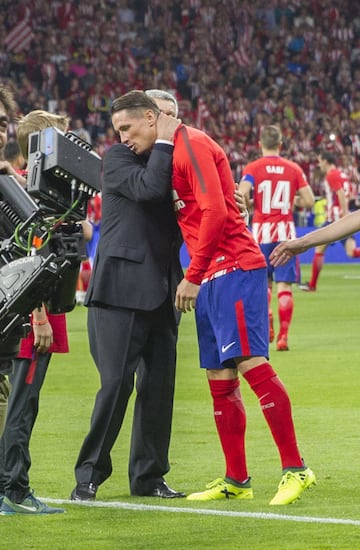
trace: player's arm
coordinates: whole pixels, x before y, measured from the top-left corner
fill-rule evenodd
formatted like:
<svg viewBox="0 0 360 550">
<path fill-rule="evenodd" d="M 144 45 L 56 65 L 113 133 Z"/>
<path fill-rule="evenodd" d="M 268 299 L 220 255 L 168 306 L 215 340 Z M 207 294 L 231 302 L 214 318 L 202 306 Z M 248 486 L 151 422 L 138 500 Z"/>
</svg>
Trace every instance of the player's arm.
<svg viewBox="0 0 360 550">
<path fill-rule="evenodd" d="M 312 208 L 315 202 L 315 199 L 314 194 L 310 185 L 307 185 L 307 186 L 300 188 L 294 200 L 294 206 L 300 208 Z"/>
<path fill-rule="evenodd" d="M 188 312 L 195 308 L 196 304 L 196 299 L 200 289 L 200 285 L 195 284 L 190 282 L 184 277 L 177 287 L 175 299 L 175 305 L 176 309 L 184 313 Z"/>
<path fill-rule="evenodd" d="M 244 220 L 246 225 L 249 225 L 250 217 L 250 212 L 252 211 L 253 203 L 252 199 L 250 199 L 250 190 L 248 197 L 240 191 L 240 184 L 235 183 L 235 191 L 234 193 L 235 201 L 239 209 L 241 216 Z"/>
<path fill-rule="evenodd" d="M 304 172 L 298 164 L 294 164 L 296 179 L 297 192 L 295 196 L 294 203 L 294 207 L 301 208 L 312 208 L 315 202 L 315 198 L 311 187 L 308 182 L 308 181 Z"/>
<path fill-rule="evenodd" d="M 237 204 L 240 210 L 243 203 L 243 199 L 245 202 L 245 207 L 250 211 L 252 207 L 251 195 L 252 185 L 250 181 L 246 179 L 242 178 L 242 179 L 236 188 L 235 195 L 235 199 Z"/>
<path fill-rule="evenodd" d="M 345 192 L 343 188 L 337 190 L 337 195 L 339 203 L 341 213 L 341 217 L 343 217 L 347 215 L 349 213 L 348 208 L 347 200 L 345 194 Z"/>
<path fill-rule="evenodd" d="M 192 155 L 187 159 L 183 174 L 190 186 L 201 215 L 196 249 L 193 253 L 190 264 L 186 273 L 186 279 L 195 284 L 200 284 L 204 274 L 210 262 L 214 255 L 221 237 L 227 216 L 228 215 L 221 183 L 218 172 L 212 152 L 207 146 L 204 147 L 202 143 L 191 143 L 192 149 Z"/>
</svg>

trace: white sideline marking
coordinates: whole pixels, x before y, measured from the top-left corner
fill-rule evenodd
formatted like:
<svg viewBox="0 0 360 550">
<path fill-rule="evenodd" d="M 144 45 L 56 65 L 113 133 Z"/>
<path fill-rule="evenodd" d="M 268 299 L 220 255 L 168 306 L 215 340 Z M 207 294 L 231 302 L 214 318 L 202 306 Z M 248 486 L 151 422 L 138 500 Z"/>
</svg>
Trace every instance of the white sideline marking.
<svg viewBox="0 0 360 550">
<path fill-rule="evenodd" d="M 40 497 L 40 499 L 48 503 L 61 504 L 69 504 L 79 506 L 119 509 L 138 511 L 154 511 L 180 513 L 221 516 L 249 518 L 267 520 L 278 520 L 311 523 L 342 524 L 360 526 L 360 520 L 305 516 L 285 515 L 273 513 L 251 512 L 221 511 L 223 510 L 172 507 L 170 506 L 159 506 L 143 504 L 135 504 L 120 502 L 90 501 L 78 501 L 44 498 Z"/>
</svg>

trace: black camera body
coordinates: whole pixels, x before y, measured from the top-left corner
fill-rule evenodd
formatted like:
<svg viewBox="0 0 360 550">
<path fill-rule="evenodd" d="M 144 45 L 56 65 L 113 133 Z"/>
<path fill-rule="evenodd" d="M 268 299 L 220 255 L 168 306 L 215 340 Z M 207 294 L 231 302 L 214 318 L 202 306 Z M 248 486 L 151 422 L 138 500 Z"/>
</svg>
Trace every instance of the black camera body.
<svg viewBox="0 0 360 550">
<path fill-rule="evenodd" d="M 51 127 L 38 132 L 32 133 L 29 137 L 29 145 L 27 190 L 30 196 L 38 200 L 49 213 L 58 214 L 67 212 L 67 218 L 81 220 L 86 218 L 88 199 L 93 197 L 100 189 L 101 158 L 92 150 L 90 145 L 71 132 L 65 133 L 56 128 Z"/>
<path fill-rule="evenodd" d="M 48 128 L 29 136 L 28 188 L 26 192 L 13 176 L 0 175 L 0 371 L 2 362 L 17 355 L 18 343 L 28 325 L 30 313 L 44 302 L 50 313 L 61 313 L 71 311 L 75 305 L 75 293 L 81 262 L 86 256 L 86 248 L 80 221 L 86 218 L 88 201 L 100 191 L 101 167 L 101 158 L 91 150 L 90 146 L 72 134 L 66 134 L 55 128 Z"/>
</svg>

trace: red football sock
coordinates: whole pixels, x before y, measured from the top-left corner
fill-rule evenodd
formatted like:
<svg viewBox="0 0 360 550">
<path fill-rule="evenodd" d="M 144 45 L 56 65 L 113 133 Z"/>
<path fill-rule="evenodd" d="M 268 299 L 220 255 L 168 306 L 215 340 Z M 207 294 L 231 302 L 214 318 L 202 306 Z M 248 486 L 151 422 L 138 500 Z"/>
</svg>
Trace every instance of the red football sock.
<svg viewBox="0 0 360 550">
<path fill-rule="evenodd" d="M 226 477 L 241 483 L 248 479 L 245 452 L 245 442 L 246 414 L 240 393 L 239 382 L 239 378 L 228 380 L 209 380 L 210 389 L 213 400 L 213 404 L 215 421 L 218 433 L 226 461 Z"/>
<path fill-rule="evenodd" d="M 283 337 L 287 338 L 288 332 L 292 317 L 294 308 L 294 304 L 293 295 L 291 291 L 282 291 L 278 293 L 278 312 L 280 325 L 279 332 L 279 337 Z"/>
<path fill-rule="evenodd" d="M 315 253 L 314 256 L 312 264 L 312 275 L 311 279 L 309 283 L 310 287 L 316 289 L 317 281 L 324 263 L 324 253 Z"/>
<path fill-rule="evenodd" d="M 293 422 L 290 401 L 286 389 L 269 363 L 264 363 L 247 372 L 243 375 L 258 398 L 265 418 L 269 426 L 278 449 L 280 456 L 283 469 L 295 467 L 302 467 L 303 463 L 297 445 L 295 431 Z"/>
<path fill-rule="evenodd" d="M 83 260 L 81 263 L 79 275 L 82 287 L 81 289 L 85 291 L 87 291 L 88 286 L 91 274 L 91 266 L 89 260 Z"/>
</svg>

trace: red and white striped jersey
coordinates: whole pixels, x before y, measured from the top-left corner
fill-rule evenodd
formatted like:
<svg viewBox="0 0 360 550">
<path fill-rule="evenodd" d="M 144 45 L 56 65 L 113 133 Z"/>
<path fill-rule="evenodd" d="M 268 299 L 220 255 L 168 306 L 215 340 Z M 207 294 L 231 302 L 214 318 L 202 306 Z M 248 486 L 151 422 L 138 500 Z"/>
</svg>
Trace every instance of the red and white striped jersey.
<svg viewBox="0 0 360 550">
<path fill-rule="evenodd" d="M 252 229 L 255 240 L 261 244 L 284 241 L 296 238 L 295 225 L 293 215 L 294 199 L 298 190 L 309 185 L 305 174 L 298 164 L 282 157 L 274 155 L 275 156 L 264 156 L 248 164 L 244 169 L 241 181 L 247 181 L 252 185 L 254 205 Z"/>
<path fill-rule="evenodd" d="M 16 53 L 24 50 L 28 52 L 33 37 L 33 33 L 30 18 L 25 18 L 16 24 L 4 38 L 4 44 L 9 51 Z"/>
<path fill-rule="evenodd" d="M 332 222 L 336 221 L 343 216 L 343 212 L 341 210 L 337 192 L 342 188 L 344 191 L 346 200 L 349 201 L 351 190 L 351 183 L 347 174 L 337 168 L 332 168 L 325 176 L 323 183 L 327 205 L 327 221 Z"/>
</svg>

